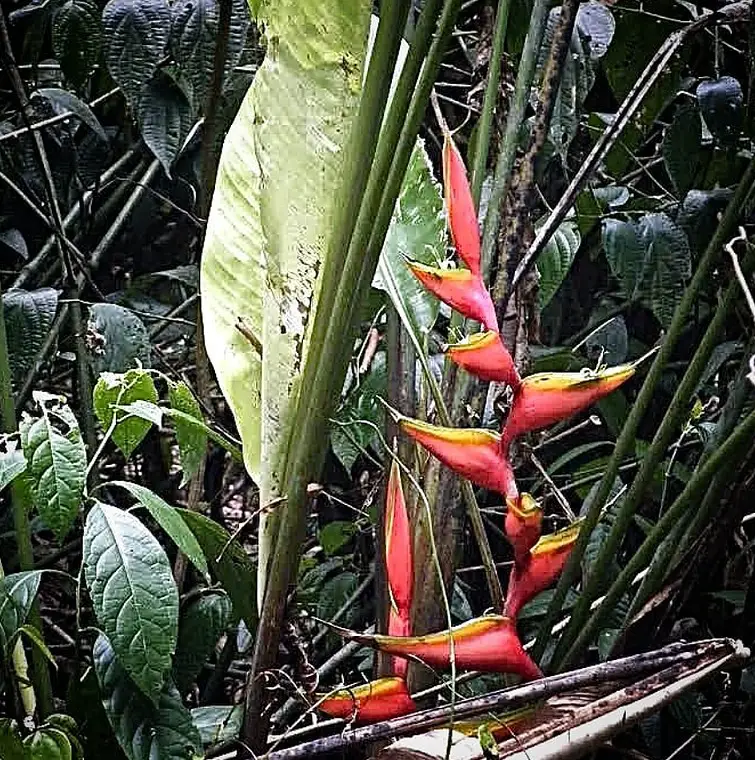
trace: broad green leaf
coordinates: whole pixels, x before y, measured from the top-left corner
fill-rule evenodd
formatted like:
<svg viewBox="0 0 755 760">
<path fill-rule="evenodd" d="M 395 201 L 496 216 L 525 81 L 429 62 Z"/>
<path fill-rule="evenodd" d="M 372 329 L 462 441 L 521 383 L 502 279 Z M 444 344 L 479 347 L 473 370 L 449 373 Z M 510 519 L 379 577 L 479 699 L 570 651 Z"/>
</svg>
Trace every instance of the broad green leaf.
<svg viewBox="0 0 755 760">
<path fill-rule="evenodd" d="M 139 484 L 125 481 L 109 481 L 108 486 L 118 486 L 125 489 L 138 500 L 140 504 L 146 508 L 155 520 L 177 546 L 204 576 L 208 576 L 209 572 L 207 561 L 197 540 L 192 532 L 178 513 L 177 509 L 171 506 L 151 490 Z"/>
<path fill-rule="evenodd" d="M 587 580 L 595 567 L 595 562 L 607 539 L 616 518 L 616 514 L 621 502 L 620 494 L 623 487 L 620 478 L 615 478 L 607 503 L 611 504 L 610 508 L 605 509 L 589 538 L 582 560 L 582 577 Z M 586 514 L 589 509 L 599 484 L 596 483 L 590 490 L 582 505 L 581 514 Z M 615 577 L 619 571 L 619 565 L 614 557 L 606 569 L 611 578 Z M 609 578 L 605 577 L 607 583 Z"/>
<path fill-rule="evenodd" d="M 230 598 L 224 593 L 213 592 L 207 594 L 203 594 L 188 604 L 181 612 L 179 620 L 179 631 L 177 647 L 173 663 L 173 678 L 180 693 L 186 693 L 215 647 L 220 637 L 226 630 L 231 619 L 232 605 Z"/>
<path fill-rule="evenodd" d="M 183 472 L 181 485 L 185 485 L 194 475 L 197 471 L 206 454 L 208 439 L 206 432 L 200 428 L 187 423 L 179 417 L 174 417 L 173 421 L 179 450 L 179 459 Z M 168 397 L 171 407 L 201 421 L 203 417 L 200 405 L 188 385 L 182 381 L 169 383 L 168 390 Z"/>
<path fill-rule="evenodd" d="M 136 106 L 143 91 L 164 56 L 168 43 L 171 27 L 171 11 L 167 0 L 109 0 L 102 13 L 104 49 L 107 66 L 113 78 L 123 90 L 131 106 Z"/>
<path fill-rule="evenodd" d="M 137 416 L 129 416 L 121 409 L 116 409 L 138 401 L 158 402 L 158 395 L 151 375 L 143 370 L 129 370 L 124 374 L 102 373 L 93 390 L 93 402 L 95 414 L 104 429 L 108 430 L 115 416 L 116 424 L 113 433 L 113 441 L 128 459 L 150 429 L 152 422 Z"/>
<path fill-rule="evenodd" d="M 0 582 L 0 632 L 3 649 L 7 646 L 21 626 L 23 626 L 39 589 L 42 571 L 25 571 L 5 576 Z"/>
<path fill-rule="evenodd" d="M 702 138 L 702 129 L 699 110 L 694 103 L 685 101 L 681 106 L 677 108 L 672 122 L 664 132 L 662 144 L 662 154 L 667 173 L 672 181 L 678 197 L 682 200 L 692 187 L 701 160 Z"/>
<path fill-rule="evenodd" d="M 422 141 L 418 141 L 413 151 L 381 253 L 381 260 L 392 272 L 409 314 L 418 334 L 425 334 L 430 331 L 438 315 L 439 301 L 417 279 L 405 264 L 407 258 L 436 266 L 446 258 L 446 225 L 441 185 L 433 178 L 431 165 Z M 388 290 L 378 270 L 372 285 L 380 290 Z"/>
<path fill-rule="evenodd" d="M 87 462 L 86 450 L 77 421 L 70 409 L 60 397 L 38 391 L 33 394 L 41 412 L 41 417 L 36 419 L 25 417 L 20 424 L 21 439 L 31 481 L 33 501 L 46 525 L 54 532 L 60 542 L 64 539 L 76 519 L 84 491 Z"/>
<path fill-rule="evenodd" d="M 27 261 L 29 255 L 26 241 L 21 231 L 12 227 L 0 232 L 0 245 L 8 249 L 22 258 Z"/>
<path fill-rule="evenodd" d="M 697 95 L 702 115 L 711 134 L 723 144 L 735 144 L 741 130 L 744 117 L 744 98 L 742 88 L 738 80 L 730 76 L 723 76 L 718 79 L 699 83 L 697 90 Z"/>
<path fill-rule="evenodd" d="M 733 191 L 727 188 L 716 188 L 710 191 L 691 190 L 687 193 L 676 217 L 676 224 L 683 229 L 687 236 L 693 251 L 699 255 L 704 251 L 718 225 L 719 214 L 723 212 L 731 198 Z"/>
<path fill-rule="evenodd" d="M 14 480 L 19 475 L 24 472 L 27 466 L 27 462 L 22 450 L 17 448 L 9 448 L 5 451 L 0 453 L 0 492 Z"/>
<path fill-rule="evenodd" d="M 218 29 L 220 3 L 216 0 L 179 0 L 172 5 L 173 23 L 170 43 L 173 54 L 180 68 L 192 86 L 195 111 L 203 110 L 211 84 Z M 239 61 L 244 46 L 249 20 L 249 11 L 245 0 L 232 0 L 231 23 L 228 36 L 228 45 L 223 76 L 226 81 L 234 67 Z"/>
<path fill-rule="evenodd" d="M 147 699 L 134 684 L 105 636 L 100 635 L 95 642 L 93 649 L 93 660 L 104 708 L 117 739 L 128 760 L 200 760 L 203 756 L 200 734 L 192 722 L 191 713 L 184 707 L 179 693 L 170 680 L 165 683 L 155 703 Z"/>
<path fill-rule="evenodd" d="M 139 100 L 137 114 L 144 141 L 161 164 L 166 173 L 170 178 L 170 169 L 182 146 L 194 122 L 191 105 L 186 95 L 176 81 L 166 73 L 158 71 L 149 82 Z"/>
<path fill-rule="evenodd" d="M 551 300 L 569 272 L 581 242 L 581 237 L 577 222 L 573 220 L 566 220 L 560 224 L 537 259 L 537 269 L 540 276 L 539 293 L 540 308 L 544 308 Z"/>
<path fill-rule="evenodd" d="M 630 300 L 636 299 L 639 295 L 646 267 L 645 256 L 645 250 L 637 226 L 632 223 L 609 218 L 603 221 L 602 230 L 602 239 L 607 258 L 611 271 L 618 280 L 625 297 Z"/>
<path fill-rule="evenodd" d="M 58 291 L 51 288 L 42 288 L 34 291 L 28 291 L 20 289 L 11 289 L 2 294 L 2 304 L 6 325 L 10 367 L 14 384 L 20 384 L 35 363 L 37 354 L 48 335 L 57 311 L 58 299 Z"/>
<path fill-rule="evenodd" d="M 691 276 L 691 253 L 686 234 L 665 214 L 649 214 L 640 219 L 639 228 L 650 270 L 647 275 L 644 287 L 648 302 L 656 316 L 663 326 L 667 328 L 671 321 L 675 309 L 682 297 L 686 282 Z"/>
<path fill-rule="evenodd" d="M 317 616 L 324 620 L 330 620 L 354 592 L 359 584 L 358 576 L 350 571 L 345 571 L 334 576 L 323 583 L 317 603 Z"/>
<path fill-rule="evenodd" d="M 29 756 L 21 738 L 17 722 L 7 718 L 0 718 L 0 756 L 5 760 L 29 760 Z"/>
<path fill-rule="evenodd" d="M 24 740 L 24 744 L 28 752 L 29 760 L 73 760 L 73 754 L 71 743 L 66 733 L 56 728 L 43 726 Z"/>
<path fill-rule="evenodd" d="M 123 666 L 138 687 L 157 705 L 176 644 L 178 621 L 178 593 L 167 556 L 158 542 L 141 522 L 129 513 L 108 505 L 96 503 L 88 514 L 84 530 L 84 573 L 99 625 L 112 644 Z"/>
<path fill-rule="evenodd" d="M 266 467 L 271 467 L 286 423 L 288 409 L 307 350 L 309 318 L 317 303 L 318 277 L 329 242 L 335 200 L 342 175 L 345 143 L 358 101 L 371 3 L 361 0 L 350 3 L 317 0 L 280 0 L 263 4 L 258 15 L 269 40 L 276 42 L 261 66 L 225 140 L 206 235 L 201 274 L 202 310 L 207 348 L 223 392 L 233 412 L 243 442 L 246 468 L 261 487 L 261 501 L 268 500 L 275 486 L 273 475 L 262 466 L 262 450 Z M 258 349 L 239 329 L 240 322 L 264 348 L 264 365 Z"/>
<path fill-rule="evenodd" d="M 319 532 L 318 537 L 321 544 L 326 555 L 331 556 L 337 553 L 352 540 L 358 529 L 354 523 L 349 521 L 335 520 L 324 526 Z"/>
<path fill-rule="evenodd" d="M 185 509 L 178 509 L 179 513 L 196 537 L 206 557 L 212 572 L 222 585 L 233 603 L 235 613 L 243 619 L 251 631 L 255 630 L 257 621 L 256 592 L 256 568 L 242 546 L 221 526 L 205 515 Z"/>
<path fill-rule="evenodd" d="M 33 97 L 42 97 L 51 104 L 56 113 L 65 113 L 70 112 L 74 114 L 104 142 L 108 141 L 107 135 L 99 121 L 88 105 L 74 94 L 65 89 L 52 87 L 38 89 L 33 93 Z"/>
<path fill-rule="evenodd" d="M 87 328 L 87 342 L 91 361 L 95 376 L 105 372 L 125 372 L 139 365 L 149 367 L 151 363 L 151 356 L 149 334 L 142 321 L 130 310 L 116 304 L 106 303 L 99 303 L 90 307 Z"/>
<path fill-rule="evenodd" d="M 242 706 L 213 705 L 193 708 L 191 712 L 193 721 L 199 731 L 204 746 L 208 748 L 214 745 L 234 740 L 238 737 L 241 727 L 243 715 Z"/>
<path fill-rule="evenodd" d="M 97 6 L 92 0 L 65 0 L 55 11 L 52 18 L 52 42 L 53 50 L 67 79 L 78 88 L 86 82 L 99 59 L 102 41 L 102 28 L 101 15 Z"/>
</svg>

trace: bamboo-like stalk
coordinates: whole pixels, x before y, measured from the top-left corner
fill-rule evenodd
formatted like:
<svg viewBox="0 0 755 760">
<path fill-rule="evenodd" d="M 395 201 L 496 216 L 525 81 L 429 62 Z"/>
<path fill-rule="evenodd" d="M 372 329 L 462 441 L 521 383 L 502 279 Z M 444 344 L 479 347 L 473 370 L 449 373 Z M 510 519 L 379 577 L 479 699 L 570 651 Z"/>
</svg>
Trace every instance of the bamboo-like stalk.
<svg viewBox="0 0 755 760">
<path fill-rule="evenodd" d="M 485 174 L 490 145 L 491 129 L 499 91 L 501 68 L 508 21 L 511 4 L 511 0 L 499 0 L 495 20 L 495 28 L 481 115 L 478 122 L 471 181 L 471 191 L 476 207 L 479 207 L 480 196 Z"/>
<path fill-rule="evenodd" d="M 564 633 L 554 655 L 553 661 L 557 664 L 560 657 L 573 642 L 589 614 L 590 605 L 603 589 L 608 566 L 613 560 L 660 462 L 663 458 L 669 445 L 688 415 L 690 401 L 723 330 L 727 318 L 740 296 L 739 284 L 735 279 L 729 285 L 721 302 L 718 306 L 679 384 L 627 493 L 622 501 L 608 535 L 595 560 L 594 569 L 589 576 L 573 610 L 570 624 Z M 749 272 L 754 262 L 755 252 L 749 250 L 746 265 Z"/>
<path fill-rule="evenodd" d="M 665 366 L 669 361 L 687 322 L 687 316 L 720 255 L 723 246 L 735 228 L 743 206 L 755 179 L 755 159 L 746 170 L 721 220 L 713 237 L 701 258 L 692 279 L 682 295 L 659 351 L 649 370 L 641 389 L 617 440 L 612 455 L 606 464 L 602 479 L 596 489 L 577 541 L 555 591 L 539 631 L 533 654 L 536 660 L 542 656 L 551 628 L 560 615 L 567 592 L 576 579 L 589 538 L 599 519 L 622 461 L 633 447 L 637 429 L 648 407 Z M 589 609 L 589 603 L 581 604 L 582 596 L 578 604 L 583 620 L 585 611 Z"/>
<path fill-rule="evenodd" d="M 18 429 L 12 392 L 10 364 L 1 288 L 0 289 L 0 432 L 13 433 Z M 26 494 L 20 484 L 16 481 L 11 484 L 11 502 L 20 570 L 32 570 L 34 566 L 33 548 L 31 541 L 31 530 L 27 508 Z M 38 705 L 41 715 L 46 716 L 52 709 L 52 690 L 47 662 L 43 654 L 35 646 L 32 650 L 33 674 L 33 686 L 38 698 Z M 42 637 L 41 617 L 38 604 L 35 600 L 29 615 L 30 621 L 39 631 Z M 14 648 L 13 659 L 19 669 L 24 665 L 16 651 L 20 645 L 20 641 Z"/>
<path fill-rule="evenodd" d="M 749 445 L 755 433 L 755 411 L 752 411 L 701 468 L 695 472 L 679 496 L 654 527 L 611 586 L 602 603 L 580 630 L 576 638 L 566 654 L 558 664 L 559 670 L 563 671 L 572 665 L 597 633 L 603 623 L 630 585 L 634 576 L 650 562 L 657 548 L 686 510 L 692 509 L 695 503 L 701 500 L 710 482 L 725 464 L 735 458 L 744 447 Z"/>
</svg>

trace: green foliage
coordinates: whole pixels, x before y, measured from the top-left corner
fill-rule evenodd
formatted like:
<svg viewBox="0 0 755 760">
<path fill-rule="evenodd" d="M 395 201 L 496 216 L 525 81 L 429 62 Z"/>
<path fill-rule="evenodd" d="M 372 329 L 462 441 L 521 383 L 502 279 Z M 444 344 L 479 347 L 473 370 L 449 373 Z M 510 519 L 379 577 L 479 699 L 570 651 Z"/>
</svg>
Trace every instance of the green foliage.
<svg viewBox="0 0 755 760">
<path fill-rule="evenodd" d="M 90 307 L 87 328 L 87 339 L 89 347 L 92 367 L 96 376 L 106 372 L 111 373 L 119 373 L 126 372 L 138 365 L 149 367 L 151 363 L 150 343 L 148 333 L 141 319 L 131 311 L 115 304 L 101 303 Z"/>
<path fill-rule="evenodd" d="M 102 42 L 102 22 L 98 7 L 92 0 L 65 0 L 56 9 L 53 14 L 51 27 L 53 52 L 59 61 L 64 74 L 74 87 L 78 89 L 86 82 L 99 59 Z"/>
<path fill-rule="evenodd" d="M 715 80 L 702 82 L 698 85 L 697 94 L 701 112 L 707 126 L 713 136 L 723 144 L 732 144 L 736 142 L 743 123 L 744 113 L 744 95 L 739 81 L 732 76 L 724 76 Z"/>
<path fill-rule="evenodd" d="M 35 390 L 34 397 L 42 416 L 36 419 L 28 417 L 21 422 L 20 430 L 23 452 L 28 464 L 28 471 L 34 503 L 47 526 L 54 531 L 60 542 L 65 538 L 76 519 L 84 491 L 87 455 L 77 420 L 71 410 L 60 397 Z"/>
<path fill-rule="evenodd" d="M 546 246 L 538 260 L 537 267 L 540 276 L 539 293 L 540 307 L 544 308 L 551 300 L 566 277 L 573 262 L 581 242 L 579 227 L 576 221 L 568 220 L 560 225 Z"/>
<path fill-rule="evenodd" d="M 26 470 L 27 462 L 22 450 L 18 448 L 12 443 L 6 443 L 7 450 L 0 453 L 0 492 L 13 481 L 13 480 Z"/>
<path fill-rule="evenodd" d="M 41 571 L 25 571 L 6 576 L 0 582 L 0 634 L 2 634 L 2 646 L 5 659 L 9 656 L 9 643 L 15 640 L 16 633 L 24 625 L 39 588 L 41 577 Z"/>
<path fill-rule="evenodd" d="M 702 160 L 701 152 L 702 144 L 702 129 L 699 110 L 695 104 L 684 101 L 677 109 L 672 122 L 663 134 L 662 148 L 664 163 L 679 198 L 684 199 L 688 192 L 693 187 L 695 178 Z"/>
<path fill-rule="evenodd" d="M 138 688 L 154 703 L 158 704 L 176 644 L 178 624 L 178 595 L 168 559 L 159 543 L 137 518 L 112 506 L 96 503 L 89 511 L 84 530 L 84 571 L 98 623 L 110 641 L 123 667 Z"/>
<path fill-rule="evenodd" d="M 206 453 L 208 438 L 206 431 L 177 416 L 172 417 L 175 429 L 180 461 L 183 472 L 182 485 L 186 484 L 196 473 Z M 170 381 L 168 385 L 168 397 L 171 408 L 181 412 L 197 420 L 202 421 L 203 417 L 200 405 L 188 385 L 184 381 L 174 382 Z"/>
<path fill-rule="evenodd" d="M 128 760 L 150 760 L 155 757 L 164 760 L 199 760 L 203 755 L 200 735 L 192 720 L 191 714 L 184 706 L 177 690 L 170 679 L 166 680 L 153 701 L 147 698 L 131 679 L 105 636 L 100 635 L 95 642 L 93 650 L 94 667 L 100 687 L 105 712 L 121 747 Z"/>
<path fill-rule="evenodd" d="M 94 410 L 98 419 L 105 430 L 109 430 L 114 422 L 112 437 L 114 442 L 128 459 L 147 434 L 152 424 L 150 421 L 124 411 L 123 407 L 141 401 L 156 403 L 158 396 L 153 379 L 149 373 L 139 369 L 126 371 L 124 374 L 102 373 L 94 389 L 93 396 Z"/>
<path fill-rule="evenodd" d="M 241 727 L 242 715 L 241 705 L 235 706 L 205 706 L 193 708 L 191 712 L 193 721 L 200 733 L 203 745 L 208 748 L 214 745 L 233 740 L 238 736 Z"/>
</svg>

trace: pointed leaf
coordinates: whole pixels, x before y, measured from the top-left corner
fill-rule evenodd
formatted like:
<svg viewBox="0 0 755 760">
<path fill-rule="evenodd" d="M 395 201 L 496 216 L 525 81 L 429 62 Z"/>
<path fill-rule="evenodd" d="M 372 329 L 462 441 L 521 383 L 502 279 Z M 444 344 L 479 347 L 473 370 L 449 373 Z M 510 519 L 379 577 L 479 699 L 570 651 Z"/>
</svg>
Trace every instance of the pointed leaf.
<svg viewBox="0 0 755 760">
<path fill-rule="evenodd" d="M 108 486 L 118 486 L 125 489 L 145 507 L 160 526 L 168 535 L 178 547 L 204 576 L 208 576 L 209 571 L 207 561 L 197 539 L 180 515 L 178 511 L 149 489 L 141 485 L 125 481 L 110 481 Z"/>
<path fill-rule="evenodd" d="M 33 97 L 42 97 L 51 104 L 55 112 L 59 114 L 71 112 L 96 134 L 103 142 L 107 142 L 108 138 L 102 126 L 88 104 L 69 91 L 61 88 L 40 88 L 33 93 Z"/>
<path fill-rule="evenodd" d="M 101 15 L 97 6 L 92 0 L 65 0 L 56 10 L 52 19 L 52 42 L 53 50 L 64 74 L 77 88 L 85 83 L 98 61 L 102 42 L 102 30 Z"/>
<path fill-rule="evenodd" d="M 191 714 L 183 705 L 180 695 L 169 679 L 160 692 L 156 703 L 151 702 L 137 688 L 117 658 L 114 650 L 105 636 L 99 635 L 93 647 L 94 668 L 99 683 L 103 706 L 117 739 L 128 760 L 200 760 L 203 756 L 200 736 L 192 721 Z"/>
<path fill-rule="evenodd" d="M 220 637 L 226 630 L 231 618 L 232 606 L 230 599 L 226 594 L 214 592 L 207 594 L 203 594 L 186 606 L 181 612 L 179 620 L 179 632 L 177 646 L 173 664 L 173 678 L 180 693 L 185 693 L 200 672 L 202 667 L 213 651 Z"/>
<path fill-rule="evenodd" d="M 549 303 L 568 274 L 581 242 L 581 238 L 577 221 L 567 220 L 560 224 L 548 242 L 537 260 L 537 269 L 540 276 L 539 291 L 539 299 L 540 307 L 543 308 Z"/>
<path fill-rule="evenodd" d="M 200 428 L 187 423 L 182 419 L 174 416 L 173 420 L 179 451 L 179 458 L 183 472 L 181 486 L 185 485 L 196 473 L 206 454 L 208 439 L 206 432 Z M 170 381 L 168 389 L 170 405 L 174 410 L 178 410 L 202 422 L 203 417 L 200 405 L 188 385 L 183 380 L 176 383 Z"/>
<path fill-rule="evenodd" d="M 139 365 L 146 367 L 151 367 L 151 353 L 149 335 L 144 323 L 130 310 L 116 304 L 106 303 L 99 303 L 90 307 L 86 338 L 90 358 L 95 375 L 105 372 L 125 372 Z"/>
<path fill-rule="evenodd" d="M 202 549 L 212 572 L 219 580 L 233 603 L 235 614 L 243 618 L 250 630 L 255 631 L 257 621 L 256 592 L 256 568 L 236 538 L 232 539 L 227 531 L 208 517 L 189 510 L 179 509 L 178 512 L 194 534 Z"/>
<path fill-rule="evenodd" d="M 123 666 L 140 689 L 157 705 L 176 644 L 178 621 L 178 593 L 168 559 L 159 543 L 137 518 L 112 506 L 96 503 L 88 514 L 84 530 L 84 572 L 98 622 L 111 642 Z"/>
<path fill-rule="evenodd" d="M 12 640 L 16 633 L 25 622 L 38 591 L 41 578 L 42 571 L 25 571 L 5 576 L 0 582 L 0 631 L 3 648 Z"/>
<path fill-rule="evenodd" d="M 113 441 L 128 459 L 147 434 L 152 424 L 150 421 L 136 416 L 130 416 L 120 408 L 138 401 L 148 401 L 155 404 L 159 399 L 152 377 L 144 370 L 130 370 L 124 374 L 102 373 L 94 389 L 93 396 L 94 411 L 103 429 L 108 430 L 115 416 L 117 423 L 113 432 Z"/>
<path fill-rule="evenodd" d="M 102 11 L 105 57 L 111 75 L 123 90 L 132 108 L 137 105 L 142 92 L 156 70 L 166 51 L 171 28 L 171 11 L 167 0 L 110 0 Z"/>
<path fill-rule="evenodd" d="M 699 111 L 695 103 L 685 102 L 677 108 L 672 122 L 664 132 L 662 146 L 662 153 L 665 167 L 679 198 L 683 199 L 692 187 L 701 159 L 702 137 L 702 128 Z"/>
<path fill-rule="evenodd" d="M 77 516 L 84 490 L 87 461 L 86 450 L 77 421 L 70 409 L 57 396 L 35 391 L 34 398 L 40 408 L 42 415 L 38 420 L 27 417 L 22 421 L 20 428 L 22 444 L 27 461 L 34 503 L 46 525 L 55 533 L 60 542 L 65 538 Z"/>
<path fill-rule="evenodd" d="M 730 76 L 724 76 L 719 79 L 700 83 L 697 89 L 697 95 L 703 117 L 712 135 L 724 144 L 734 144 L 738 137 L 742 126 L 744 115 L 744 98 L 742 88 L 738 80 Z"/>
<path fill-rule="evenodd" d="M 27 462 L 22 450 L 15 448 L 0 453 L 0 492 L 14 480 L 19 475 L 25 471 L 27 466 Z"/>
<path fill-rule="evenodd" d="M 242 723 L 243 705 L 209 705 L 193 708 L 191 711 L 192 721 L 199 731 L 202 742 L 206 748 L 238 738 Z"/>
</svg>

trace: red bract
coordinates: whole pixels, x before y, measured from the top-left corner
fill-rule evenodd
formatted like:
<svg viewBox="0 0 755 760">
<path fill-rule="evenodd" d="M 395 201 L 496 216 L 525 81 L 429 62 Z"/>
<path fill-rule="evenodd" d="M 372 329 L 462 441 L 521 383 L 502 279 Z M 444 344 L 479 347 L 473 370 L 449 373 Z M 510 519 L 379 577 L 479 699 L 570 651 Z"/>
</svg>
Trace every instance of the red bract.
<svg viewBox="0 0 755 760">
<path fill-rule="evenodd" d="M 498 331 L 496 312 L 491 297 L 480 276 L 467 269 L 443 269 L 426 266 L 417 262 L 408 262 L 409 268 L 427 289 L 448 305 L 465 316 L 482 323 L 487 329 Z"/>
<path fill-rule="evenodd" d="M 502 449 L 500 436 L 495 432 L 483 429 L 473 429 L 442 427 L 411 419 L 399 417 L 400 428 L 420 443 L 444 464 L 479 486 L 499 492 L 508 498 L 517 498 L 518 492 L 512 468 Z"/>
<path fill-rule="evenodd" d="M 391 468 L 386 495 L 385 526 L 385 557 L 390 605 L 389 610 L 388 635 L 403 636 L 411 634 L 411 623 L 410 614 L 412 597 L 413 565 L 410 524 L 398 464 L 394 458 Z M 408 664 L 406 660 L 394 657 L 394 674 L 405 677 Z"/>
<path fill-rule="evenodd" d="M 523 560 L 515 563 L 510 576 L 504 610 L 505 615 L 516 617 L 523 606 L 538 594 L 554 583 L 563 570 L 579 534 L 581 523 L 581 519 L 560 532 L 542 537 Z"/>
<path fill-rule="evenodd" d="M 529 557 L 530 550 L 540 538 L 543 512 L 536 500 L 529 493 L 523 493 L 520 497 L 513 499 L 507 499 L 507 510 L 505 520 L 505 530 L 506 536 L 514 551 L 515 562 L 520 563 Z"/>
<path fill-rule="evenodd" d="M 503 437 L 508 442 L 526 432 L 544 428 L 569 417 L 591 405 L 617 388 L 635 373 L 636 362 L 603 369 L 595 372 L 587 370 L 581 372 L 541 373 L 526 377 L 522 380 L 503 430 Z"/>
<path fill-rule="evenodd" d="M 474 375 L 484 380 L 506 383 L 515 389 L 519 387 L 521 381 L 512 357 L 504 345 L 498 333 L 488 329 L 488 331 L 471 335 L 461 342 L 448 345 L 445 351 L 455 363 Z"/>
<path fill-rule="evenodd" d="M 542 676 L 540 669 L 523 649 L 512 619 L 501 615 L 487 615 L 464 623 L 446 631 L 424 636 L 406 637 L 395 637 L 379 635 L 351 634 L 351 638 L 391 654 L 417 657 L 432 667 L 449 668 L 451 661 L 451 638 L 453 638 L 453 654 L 457 668 L 483 671 L 516 674 L 528 681 Z"/>
<path fill-rule="evenodd" d="M 409 694 L 406 683 L 402 677 L 386 677 L 349 689 L 341 689 L 321 702 L 318 707 L 330 716 L 353 721 L 358 724 L 371 723 L 405 715 L 416 710 L 416 705 Z"/>
<path fill-rule="evenodd" d="M 467 177 L 466 169 L 460 154 L 447 130 L 444 137 L 443 164 L 445 200 L 452 240 L 459 255 L 474 275 L 479 276 L 481 254 L 480 237 L 476 211 Z"/>
</svg>

